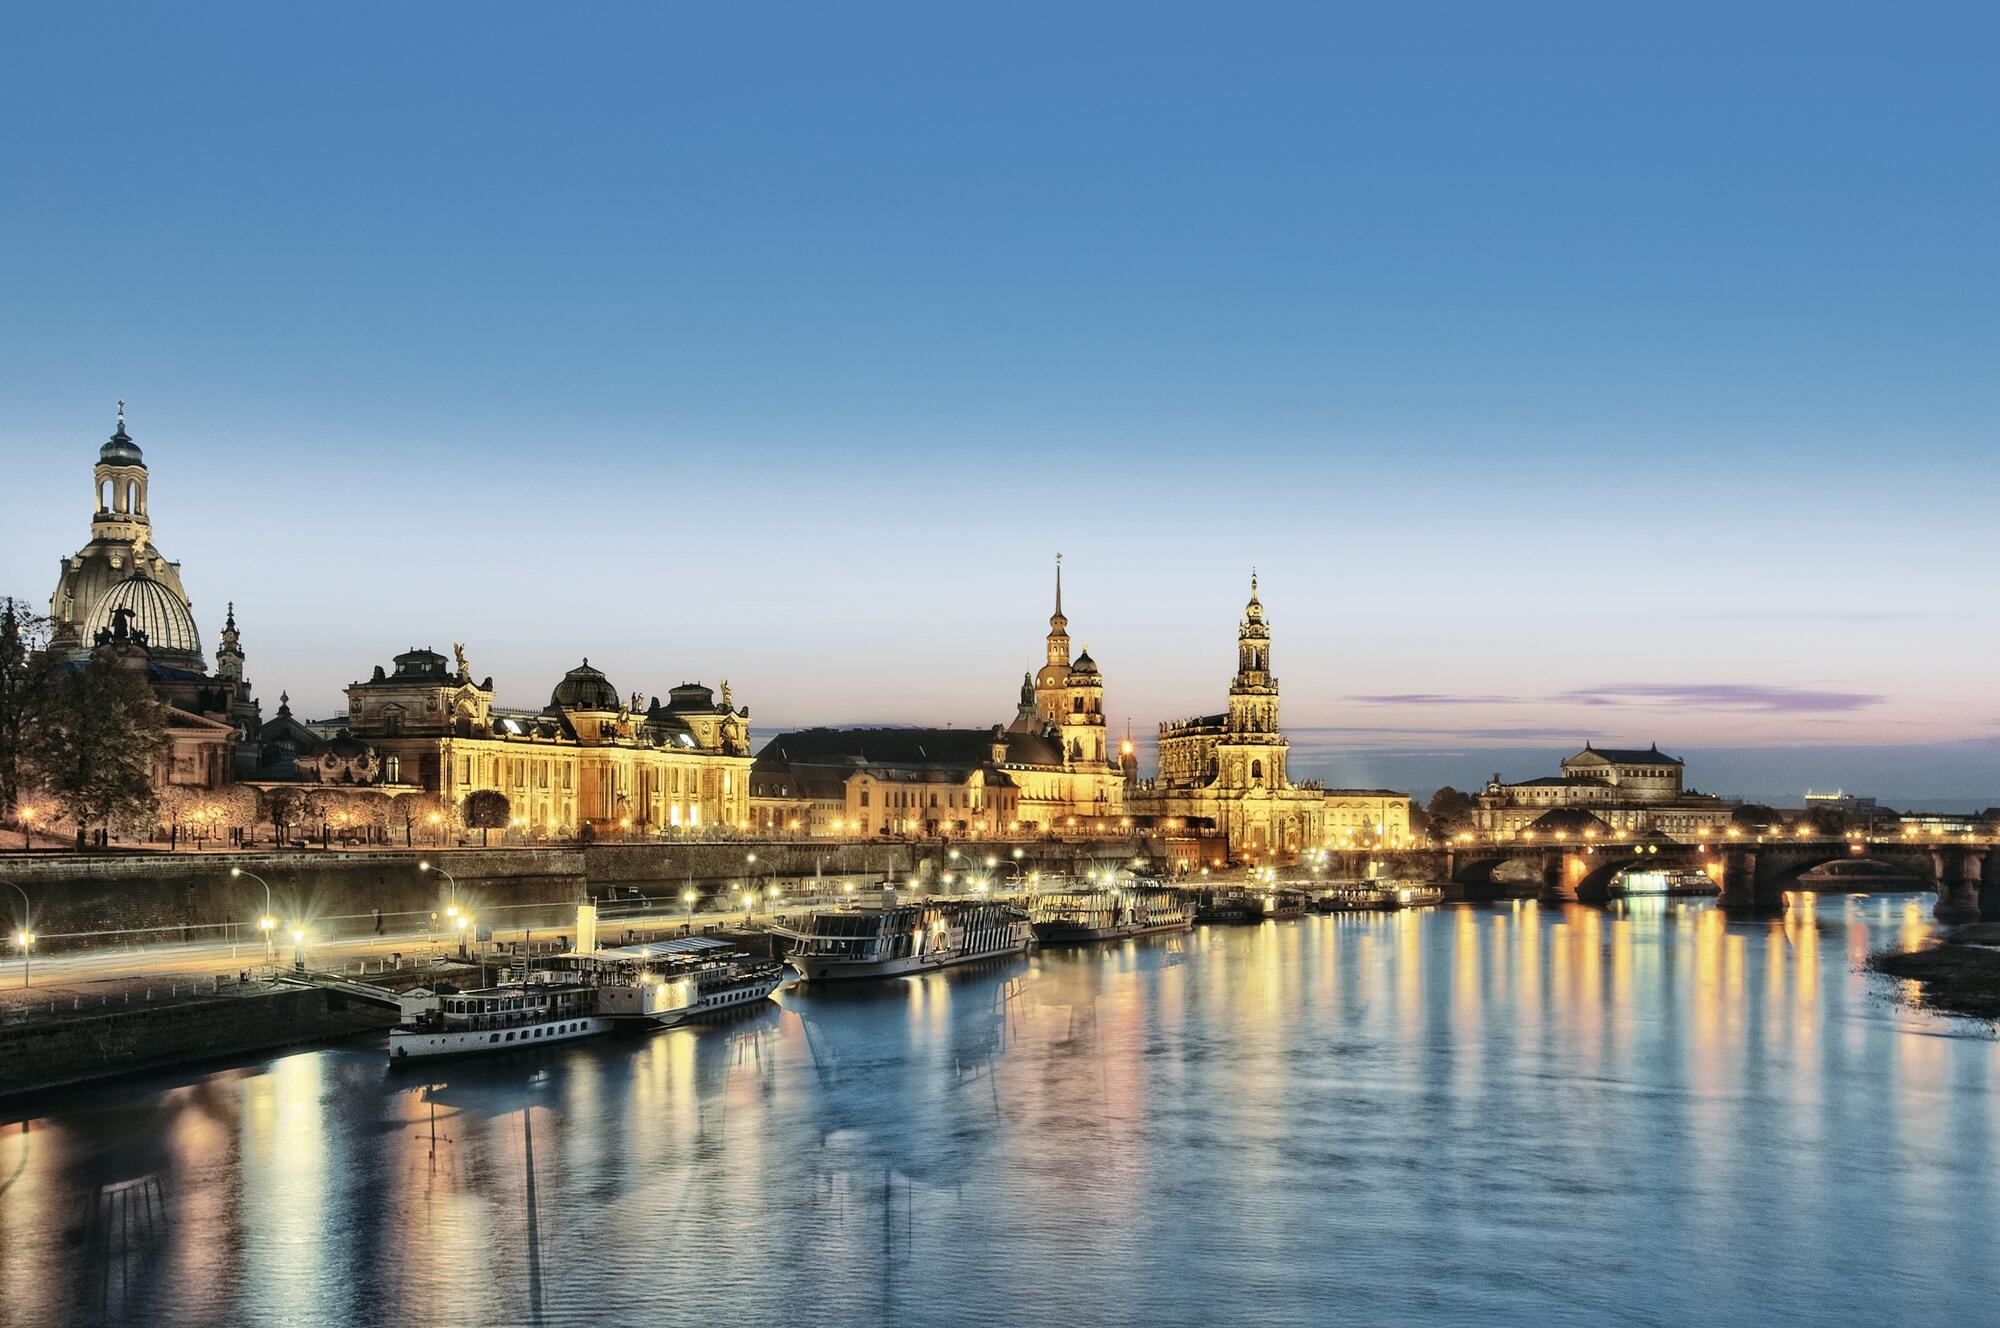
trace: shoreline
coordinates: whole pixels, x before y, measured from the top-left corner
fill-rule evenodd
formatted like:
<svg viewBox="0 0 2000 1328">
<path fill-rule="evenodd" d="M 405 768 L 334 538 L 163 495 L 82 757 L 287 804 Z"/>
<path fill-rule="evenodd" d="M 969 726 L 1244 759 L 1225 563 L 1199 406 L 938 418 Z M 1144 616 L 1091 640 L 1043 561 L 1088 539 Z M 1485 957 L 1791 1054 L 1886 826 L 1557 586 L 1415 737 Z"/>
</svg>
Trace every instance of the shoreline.
<svg viewBox="0 0 2000 1328">
<path fill-rule="evenodd" d="M 1917 982 L 1920 1005 L 1948 1013 L 1989 1020 L 2000 1020 L 2000 947 L 2000 923 L 1974 923 L 1954 929 L 1933 942 L 1915 950 L 1876 952 L 1866 960 L 1870 970 L 1898 979 Z"/>
</svg>

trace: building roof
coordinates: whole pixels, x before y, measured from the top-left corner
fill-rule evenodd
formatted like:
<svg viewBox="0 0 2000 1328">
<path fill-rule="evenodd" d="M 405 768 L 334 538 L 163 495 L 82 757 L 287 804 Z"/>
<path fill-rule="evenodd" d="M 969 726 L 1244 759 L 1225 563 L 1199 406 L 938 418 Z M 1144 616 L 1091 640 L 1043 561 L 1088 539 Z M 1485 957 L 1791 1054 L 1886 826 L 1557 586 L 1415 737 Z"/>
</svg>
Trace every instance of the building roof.
<svg viewBox="0 0 2000 1328">
<path fill-rule="evenodd" d="M 1595 748 L 1587 741 L 1584 750 L 1569 759 L 1573 761 L 1586 756 L 1595 755 L 1613 763 L 1636 764 L 1683 765 L 1684 761 L 1658 751 L 1657 744 L 1648 749 Z"/>
<path fill-rule="evenodd" d="M 552 711 L 618 711 L 621 707 L 621 697 L 602 672 L 590 666 L 586 657 L 578 667 L 568 671 L 552 691 L 549 707 Z"/>
<path fill-rule="evenodd" d="M 140 449 L 127 433 L 121 408 L 115 432 L 100 449 L 100 464 L 143 467 L 143 457 Z"/>
<path fill-rule="evenodd" d="M 1545 813 L 1530 824 L 1529 829 L 1545 833 L 1563 832 L 1573 834 L 1581 834 L 1593 830 L 1600 834 L 1608 835 L 1612 832 L 1609 824 L 1588 812 L 1577 808 L 1558 808 Z"/>
<path fill-rule="evenodd" d="M 149 651 L 166 663 L 204 670 L 200 637 L 189 606 L 175 590 L 140 570 L 131 575 L 109 587 L 94 603 L 85 630 L 92 636 L 101 631 L 119 635 L 117 615 L 128 614 L 127 626 L 132 633 L 144 633 L 144 641 Z"/>
</svg>

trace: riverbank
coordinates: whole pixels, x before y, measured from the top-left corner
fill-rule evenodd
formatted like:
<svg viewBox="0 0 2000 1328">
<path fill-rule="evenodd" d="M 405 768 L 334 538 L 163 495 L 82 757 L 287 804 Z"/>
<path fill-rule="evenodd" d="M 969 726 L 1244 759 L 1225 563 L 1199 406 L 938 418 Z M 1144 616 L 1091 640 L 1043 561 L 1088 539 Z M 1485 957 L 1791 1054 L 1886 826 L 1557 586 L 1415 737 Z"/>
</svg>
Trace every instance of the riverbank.
<svg viewBox="0 0 2000 1328">
<path fill-rule="evenodd" d="M 254 981 L 217 988 L 188 982 L 143 987 L 131 982 L 66 999 L 39 992 L 51 1001 L 46 1013 L 26 1018 L 19 1008 L 0 1027 L 0 1117 L 31 1104 L 35 1095 L 88 1082 L 166 1069 L 180 1069 L 384 1030 L 396 1022 L 395 1010 L 351 999 L 338 990 Z"/>
<path fill-rule="evenodd" d="M 1941 1010 L 1988 1019 L 2000 1019 L 2000 948 L 2000 924 L 1984 923 L 1957 928 L 1937 944 L 1910 951 L 1877 953 L 1868 960 L 1871 968 L 1886 975 L 1918 982 L 1923 1003 Z"/>
</svg>

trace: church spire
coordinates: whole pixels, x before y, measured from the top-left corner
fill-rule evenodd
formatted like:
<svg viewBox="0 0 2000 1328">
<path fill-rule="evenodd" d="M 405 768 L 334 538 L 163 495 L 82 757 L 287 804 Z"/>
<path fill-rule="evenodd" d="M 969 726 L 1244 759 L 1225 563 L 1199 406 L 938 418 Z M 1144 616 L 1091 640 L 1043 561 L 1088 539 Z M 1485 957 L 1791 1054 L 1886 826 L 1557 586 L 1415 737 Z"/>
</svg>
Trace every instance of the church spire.
<svg viewBox="0 0 2000 1328">
<path fill-rule="evenodd" d="M 1055 603 L 1054 612 L 1050 620 L 1051 627 L 1058 630 L 1066 625 L 1067 620 L 1063 613 L 1062 600 L 1062 585 L 1061 574 L 1062 556 L 1059 551 L 1056 555 L 1055 584 Z"/>
</svg>

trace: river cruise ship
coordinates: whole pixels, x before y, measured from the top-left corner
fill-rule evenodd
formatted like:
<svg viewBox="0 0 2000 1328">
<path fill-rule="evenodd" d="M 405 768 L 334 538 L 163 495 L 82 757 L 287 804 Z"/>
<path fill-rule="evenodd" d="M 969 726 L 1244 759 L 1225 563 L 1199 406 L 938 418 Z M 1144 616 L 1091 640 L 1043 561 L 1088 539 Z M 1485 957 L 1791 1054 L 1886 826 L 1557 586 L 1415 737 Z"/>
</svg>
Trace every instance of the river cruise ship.
<svg viewBox="0 0 2000 1328">
<path fill-rule="evenodd" d="M 1193 909 L 1183 892 L 1152 884 L 1118 886 L 1059 886 L 1039 892 L 1030 903 L 1029 913 L 1037 940 L 1043 944 L 1086 943 L 1164 932 L 1187 931 L 1193 923 Z"/>
<path fill-rule="evenodd" d="M 782 964 L 736 953 L 724 942 L 697 936 L 660 944 L 555 956 L 537 971 L 481 989 L 462 991 L 448 985 L 408 992 L 400 998 L 401 1020 L 388 1036 L 391 1063 L 438 1057 L 496 1053 L 624 1031 L 646 1031 L 763 1000 L 777 988 L 786 973 Z"/>
<path fill-rule="evenodd" d="M 1668 895 L 1719 895 L 1721 886 L 1705 872 L 1697 869 L 1631 869 L 1620 874 L 1610 885 L 1609 892 L 1613 897 L 1630 897 Z"/>
<path fill-rule="evenodd" d="M 1194 921 L 1211 923 L 1255 923 L 1270 919 L 1282 920 L 1303 916 L 1307 906 L 1307 896 L 1301 889 L 1266 887 L 1219 888 L 1199 892 L 1195 906 Z"/>
<path fill-rule="evenodd" d="M 987 900 L 930 900 L 899 902 L 887 891 L 883 906 L 829 909 L 811 915 L 787 960 L 807 983 L 911 975 L 978 960 L 1023 954 L 1035 936 L 1028 914 L 1013 905 Z"/>
<path fill-rule="evenodd" d="M 1312 897 L 1311 908 L 1322 913 L 1390 911 L 1431 906 L 1442 902 L 1443 892 L 1440 887 L 1416 883 L 1401 883 L 1393 881 L 1365 881 L 1337 885 Z"/>
<path fill-rule="evenodd" d="M 759 1003 L 772 996 L 791 971 L 780 961 L 731 952 L 728 943 L 704 937 L 670 942 L 663 946 L 631 946 L 615 950 L 600 950 L 597 957 L 649 961 L 665 952 L 685 957 L 685 962 L 668 972 L 694 979 L 694 998 L 685 1011 L 668 1022 L 681 1023 Z M 701 949 L 675 949 L 694 945 Z"/>
</svg>

